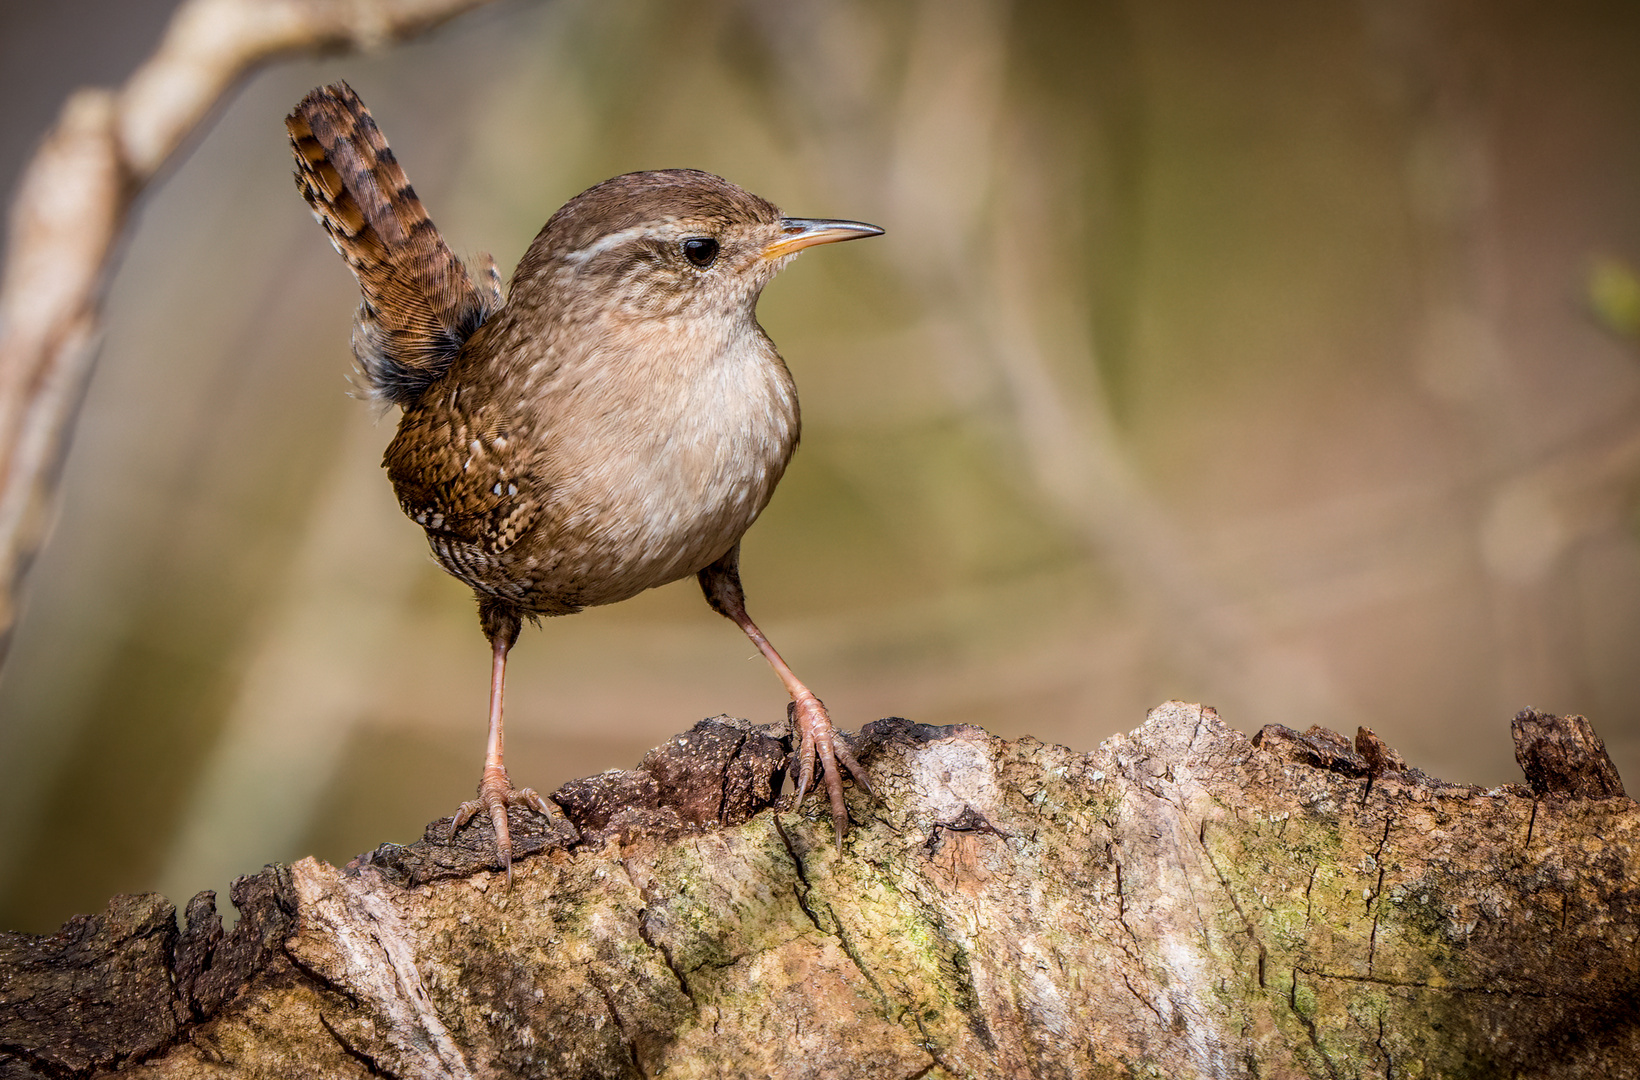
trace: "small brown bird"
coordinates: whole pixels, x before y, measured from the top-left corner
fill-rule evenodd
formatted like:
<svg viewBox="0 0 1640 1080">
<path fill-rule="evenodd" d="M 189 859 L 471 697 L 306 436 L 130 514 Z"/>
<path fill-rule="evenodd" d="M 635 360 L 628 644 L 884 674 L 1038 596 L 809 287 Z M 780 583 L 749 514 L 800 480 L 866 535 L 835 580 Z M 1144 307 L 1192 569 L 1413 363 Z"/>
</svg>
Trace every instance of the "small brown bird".
<svg viewBox="0 0 1640 1080">
<path fill-rule="evenodd" d="M 799 681 L 747 614 L 737 568 L 740 539 L 767 504 L 799 440 L 799 411 L 793 378 L 754 315 L 761 289 L 805 247 L 882 234 L 860 222 L 784 217 L 774 205 L 716 176 L 695 170 L 648 171 L 617 176 L 578 195 L 553 214 L 520 261 L 504 299 L 492 260 L 477 285 L 434 227 L 365 106 L 344 82 L 311 92 L 286 120 L 297 165 L 297 185 L 361 285 L 352 344 L 366 392 L 404 411 L 384 462 L 403 511 L 426 530 L 433 554 L 446 570 L 473 588 L 493 657 L 488 746 L 477 798 L 460 806 L 456 830 L 482 809 L 493 823 L 499 863 L 510 872 L 509 805 L 549 810 L 534 790 L 513 788 L 503 763 L 502 702 L 506 659 L 525 618 L 569 614 L 696 574 L 710 606 L 739 625 L 772 666 L 791 695 L 801 802 L 820 766 L 839 842 L 847 825 L 839 763 L 869 792 L 869 781 L 817 697 Z"/>
</svg>

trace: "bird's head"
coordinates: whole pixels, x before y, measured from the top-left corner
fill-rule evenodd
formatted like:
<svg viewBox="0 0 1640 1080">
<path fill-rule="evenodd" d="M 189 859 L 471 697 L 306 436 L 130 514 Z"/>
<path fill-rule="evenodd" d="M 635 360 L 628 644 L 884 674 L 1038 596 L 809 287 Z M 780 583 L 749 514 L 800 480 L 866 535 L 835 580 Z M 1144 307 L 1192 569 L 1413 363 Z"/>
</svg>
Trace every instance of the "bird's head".
<svg viewBox="0 0 1640 1080">
<path fill-rule="evenodd" d="M 881 228 L 854 221 L 784 217 L 773 204 L 715 175 L 695 170 L 659 170 L 624 174 L 594 186 L 566 203 L 546 224 L 520 264 L 514 287 L 546 287 L 557 293 L 558 311 L 571 320 L 612 315 L 640 318 L 750 314 L 764 285 L 804 247 L 882 234 Z"/>
</svg>

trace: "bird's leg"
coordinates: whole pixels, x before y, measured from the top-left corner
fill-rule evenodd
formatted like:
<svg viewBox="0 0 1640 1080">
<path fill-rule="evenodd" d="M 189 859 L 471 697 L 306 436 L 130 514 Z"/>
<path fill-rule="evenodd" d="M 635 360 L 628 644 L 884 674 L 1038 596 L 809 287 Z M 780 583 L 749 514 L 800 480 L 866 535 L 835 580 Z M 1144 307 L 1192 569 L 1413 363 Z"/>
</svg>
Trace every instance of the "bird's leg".
<svg viewBox="0 0 1640 1080">
<path fill-rule="evenodd" d="M 848 823 L 839 763 L 875 798 L 865 769 L 856 761 L 845 740 L 837 734 L 822 703 L 794 674 L 746 612 L 743 591 L 738 575 L 738 544 L 724 556 L 697 574 L 707 601 L 714 610 L 735 622 L 764 656 L 792 696 L 789 716 L 798 739 L 797 759 L 798 777 L 794 805 L 800 804 L 813 781 L 817 762 L 828 794 L 839 848 Z"/>
<path fill-rule="evenodd" d="M 510 806 L 527 806 L 543 814 L 550 813 L 547 805 L 534 789 L 513 789 L 504 765 L 503 698 L 506 658 L 519 633 L 521 619 L 516 610 L 488 598 L 480 599 L 480 623 L 491 643 L 493 655 L 487 750 L 477 799 L 464 802 L 458 809 L 451 830 L 452 837 L 481 810 L 486 811 L 492 823 L 499 862 L 511 883 L 512 849 L 507 811 Z"/>
</svg>

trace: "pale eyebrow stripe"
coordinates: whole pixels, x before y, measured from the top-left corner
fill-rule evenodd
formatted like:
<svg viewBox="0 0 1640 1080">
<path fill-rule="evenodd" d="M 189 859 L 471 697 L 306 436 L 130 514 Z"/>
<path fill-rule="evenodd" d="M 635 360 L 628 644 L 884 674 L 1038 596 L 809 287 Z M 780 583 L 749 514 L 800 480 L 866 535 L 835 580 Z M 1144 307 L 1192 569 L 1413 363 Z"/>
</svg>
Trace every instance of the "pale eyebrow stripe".
<svg viewBox="0 0 1640 1080">
<path fill-rule="evenodd" d="M 635 227 L 608 234 L 585 246 L 563 255 L 563 261 L 579 266 L 614 248 L 622 245 L 633 239 L 654 235 L 657 231 L 653 225 Z M 669 221 L 663 225 L 671 225 L 674 223 Z"/>
</svg>

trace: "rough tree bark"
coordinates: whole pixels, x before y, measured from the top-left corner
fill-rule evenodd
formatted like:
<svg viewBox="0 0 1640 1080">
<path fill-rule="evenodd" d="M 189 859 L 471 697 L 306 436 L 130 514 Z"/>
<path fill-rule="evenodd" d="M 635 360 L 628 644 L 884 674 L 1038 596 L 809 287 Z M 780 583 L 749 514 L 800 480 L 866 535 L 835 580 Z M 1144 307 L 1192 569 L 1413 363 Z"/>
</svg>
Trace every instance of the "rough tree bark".
<svg viewBox="0 0 1640 1080">
<path fill-rule="evenodd" d="M 235 882 L 239 923 L 225 936 L 210 892 L 189 903 L 185 931 L 161 896 L 118 897 L 102 915 L 72 919 L 56 936 L 0 935 L 0 1077 L 64 1077 L 115 1071 L 150 1077 L 767 1077 L 1640 1077 L 1640 817 L 1586 720 L 1524 712 L 1514 726 L 1528 785 L 1485 789 L 1443 783 L 1410 768 L 1376 737 L 1268 727 L 1249 741 L 1203 707 L 1172 702 L 1090 754 L 983 732 L 882 720 L 864 731 L 859 753 L 881 785 L 880 805 L 851 790 L 855 827 L 839 855 L 821 807 L 801 814 L 772 808 L 786 749 L 770 730 L 713 719 L 652 752 L 638 771 L 605 773 L 559 790 L 565 821 L 514 820 L 523 857 L 511 887 L 487 867 L 488 827 L 475 823 L 449 842 L 444 820 L 411 847 L 385 846 L 340 869 L 309 859 Z"/>
</svg>

